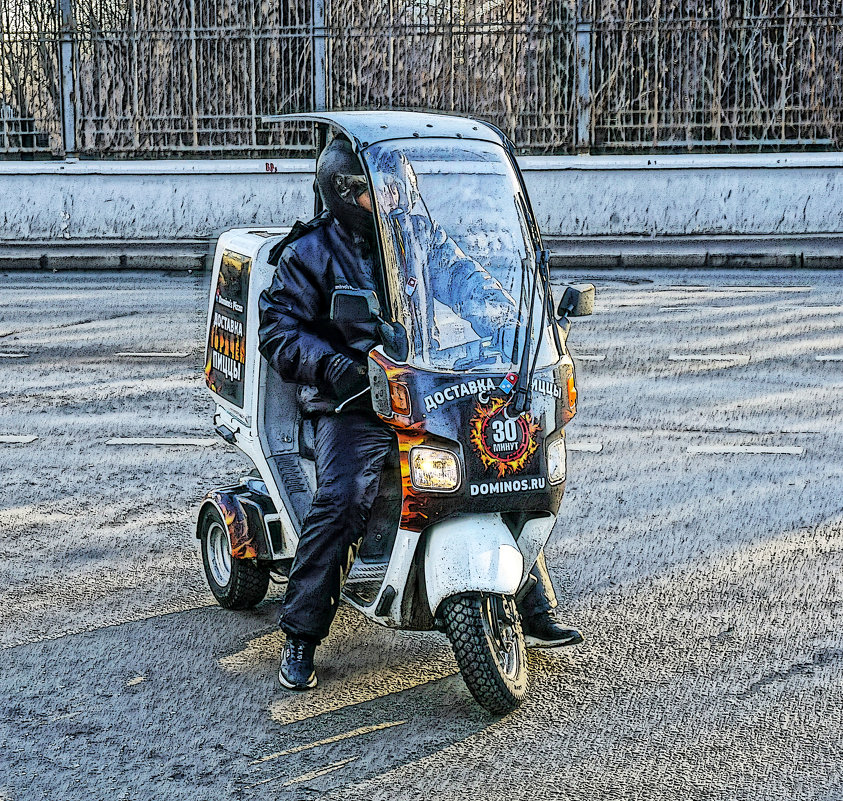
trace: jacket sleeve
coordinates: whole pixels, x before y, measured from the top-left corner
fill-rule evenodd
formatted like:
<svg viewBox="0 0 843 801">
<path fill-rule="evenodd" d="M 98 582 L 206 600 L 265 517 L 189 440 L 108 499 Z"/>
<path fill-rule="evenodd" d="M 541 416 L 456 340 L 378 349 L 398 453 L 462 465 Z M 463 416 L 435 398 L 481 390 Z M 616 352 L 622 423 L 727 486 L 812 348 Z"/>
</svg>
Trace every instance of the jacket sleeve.
<svg viewBox="0 0 843 801">
<path fill-rule="evenodd" d="M 301 261 L 294 249 L 287 247 L 282 254 L 270 287 L 262 292 L 259 301 L 259 351 L 284 380 L 301 384 L 322 387 L 324 365 L 337 352 L 328 339 L 324 324 L 320 326 L 320 319 L 324 313 L 325 294 L 317 284 L 312 272 Z"/>
</svg>

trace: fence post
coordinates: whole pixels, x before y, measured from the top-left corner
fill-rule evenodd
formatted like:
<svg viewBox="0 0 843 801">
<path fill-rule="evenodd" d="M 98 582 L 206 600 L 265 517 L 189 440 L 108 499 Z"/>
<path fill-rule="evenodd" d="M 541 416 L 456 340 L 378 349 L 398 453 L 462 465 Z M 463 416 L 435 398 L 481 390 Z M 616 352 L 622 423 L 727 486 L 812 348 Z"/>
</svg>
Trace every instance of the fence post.
<svg viewBox="0 0 843 801">
<path fill-rule="evenodd" d="M 311 0 L 313 67 L 313 88 L 314 110 L 327 110 L 326 63 L 326 48 L 325 13 L 327 0 Z"/>
<path fill-rule="evenodd" d="M 198 148 L 198 93 L 199 89 L 198 82 L 198 75 L 196 21 L 196 4 L 195 0 L 191 0 L 190 7 L 190 63 L 191 73 L 190 77 L 191 89 L 192 144 L 194 148 Z"/>
<path fill-rule="evenodd" d="M 60 103 L 62 126 L 62 141 L 65 157 L 76 157 L 77 153 L 76 110 L 76 94 L 74 64 L 74 26 L 71 0 L 58 0 L 58 7 L 61 22 L 59 39 L 60 47 L 61 95 Z"/>
<path fill-rule="evenodd" d="M 592 41 L 593 33 L 591 0 L 578 0 L 577 7 L 576 42 L 576 129 L 575 148 L 577 152 L 589 152 L 592 145 L 592 95 L 591 84 L 592 62 Z"/>
<path fill-rule="evenodd" d="M 250 112 L 251 114 L 250 129 L 251 144 L 253 148 L 257 148 L 257 133 L 258 123 L 256 89 L 256 85 L 258 80 L 257 71 L 256 36 L 256 24 L 255 1 L 250 4 L 250 27 L 249 31 L 250 53 Z"/>
</svg>

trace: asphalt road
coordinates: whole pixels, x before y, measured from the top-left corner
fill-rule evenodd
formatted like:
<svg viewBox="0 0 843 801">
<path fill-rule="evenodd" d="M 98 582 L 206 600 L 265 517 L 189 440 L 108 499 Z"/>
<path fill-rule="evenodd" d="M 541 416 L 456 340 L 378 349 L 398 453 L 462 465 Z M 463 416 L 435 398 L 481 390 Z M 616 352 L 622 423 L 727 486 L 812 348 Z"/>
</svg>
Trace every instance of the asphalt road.
<svg viewBox="0 0 843 801">
<path fill-rule="evenodd" d="M 530 654 L 531 694 L 522 708 L 501 720 L 486 714 L 467 693 L 443 635 L 385 632 L 345 607 L 319 656 L 320 688 L 306 696 L 284 693 L 274 679 L 281 638 L 275 626 L 277 597 L 248 613 L 227 612 L 212 604 L 193 538 L 197 506 L 206 490 L 237 478 L 246 464 L 228 445 L 131 446 L 119 437 L 212 437 L 211 403 L 200 377 L 207 277 L 152 274 L 6 274 L 0 278 L 0 437 L 38 437 L 30 442 L 0 442 L 5 490 L 0 501 L 0 801 L 127 799 L 660 799 L 842 799 L 843 795 L 843 284 L 839 272 L 592 272 L 599 293 L 594 317 L 575 321 L 569 341 L 578 363 L 579 413 L 569 427 L 569 488 L 548 556 L 566 618 L 583 628 L 588 641 L 579 648 Z M 153 352 L 168 356 L 120 356 L 120 352 Z"/>
</svg>

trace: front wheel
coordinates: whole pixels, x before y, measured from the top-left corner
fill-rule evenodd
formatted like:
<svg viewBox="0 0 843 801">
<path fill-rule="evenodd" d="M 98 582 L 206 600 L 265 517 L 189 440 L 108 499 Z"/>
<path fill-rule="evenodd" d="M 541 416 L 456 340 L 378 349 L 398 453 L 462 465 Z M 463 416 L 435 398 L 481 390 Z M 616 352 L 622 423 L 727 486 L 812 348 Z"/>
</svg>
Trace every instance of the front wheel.
<svg viewBox="0 0 843 801">
<path fill-rule="evenodd" d="M 236 559 L 231 556 L 231 543 L 227 526 L 215 508 L 208 508 L 204 514 L 199 532 L 203 564 L 209 586 L 218 603 L 224 608 L 241 610 L 253 608 L 263 599 L 267 591 L 270 578 L 268 567 L 247 559 Z"/>
<path fill-rule="evenodd" d="M 476 700 L 489 711 L 495 714 L 505 714 L 516 708 L 526 698 L 528 682 L 526 651 L 520 620 L 513 597 L 482 593 L 465 593 L 447 598 L 442 604 L 442 619 L 465 683 Z"/>
</svg>

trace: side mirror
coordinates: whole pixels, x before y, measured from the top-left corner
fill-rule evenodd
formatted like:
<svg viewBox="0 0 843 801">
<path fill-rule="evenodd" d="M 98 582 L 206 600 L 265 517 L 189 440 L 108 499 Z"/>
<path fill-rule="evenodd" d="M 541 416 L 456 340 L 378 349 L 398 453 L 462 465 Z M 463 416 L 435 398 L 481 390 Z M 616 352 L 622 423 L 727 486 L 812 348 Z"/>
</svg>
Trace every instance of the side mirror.
<svg viewBox="0 0 843 801">
<path fill-rule="evenodd" d="M 335 290 L 331 298 L 330 320 L 340 322 L 362 323 L 380 319 L 380 306 L 376 293 L 371 290 Z"/>
<path fill-rule="evenodd" d="M 592 314 L 594 305 L 595 289 L 592 284 L 580 284 L 567 286 L 557 309 L 557 315 L 559 318 L 588 316 Z"/>
</svg>

